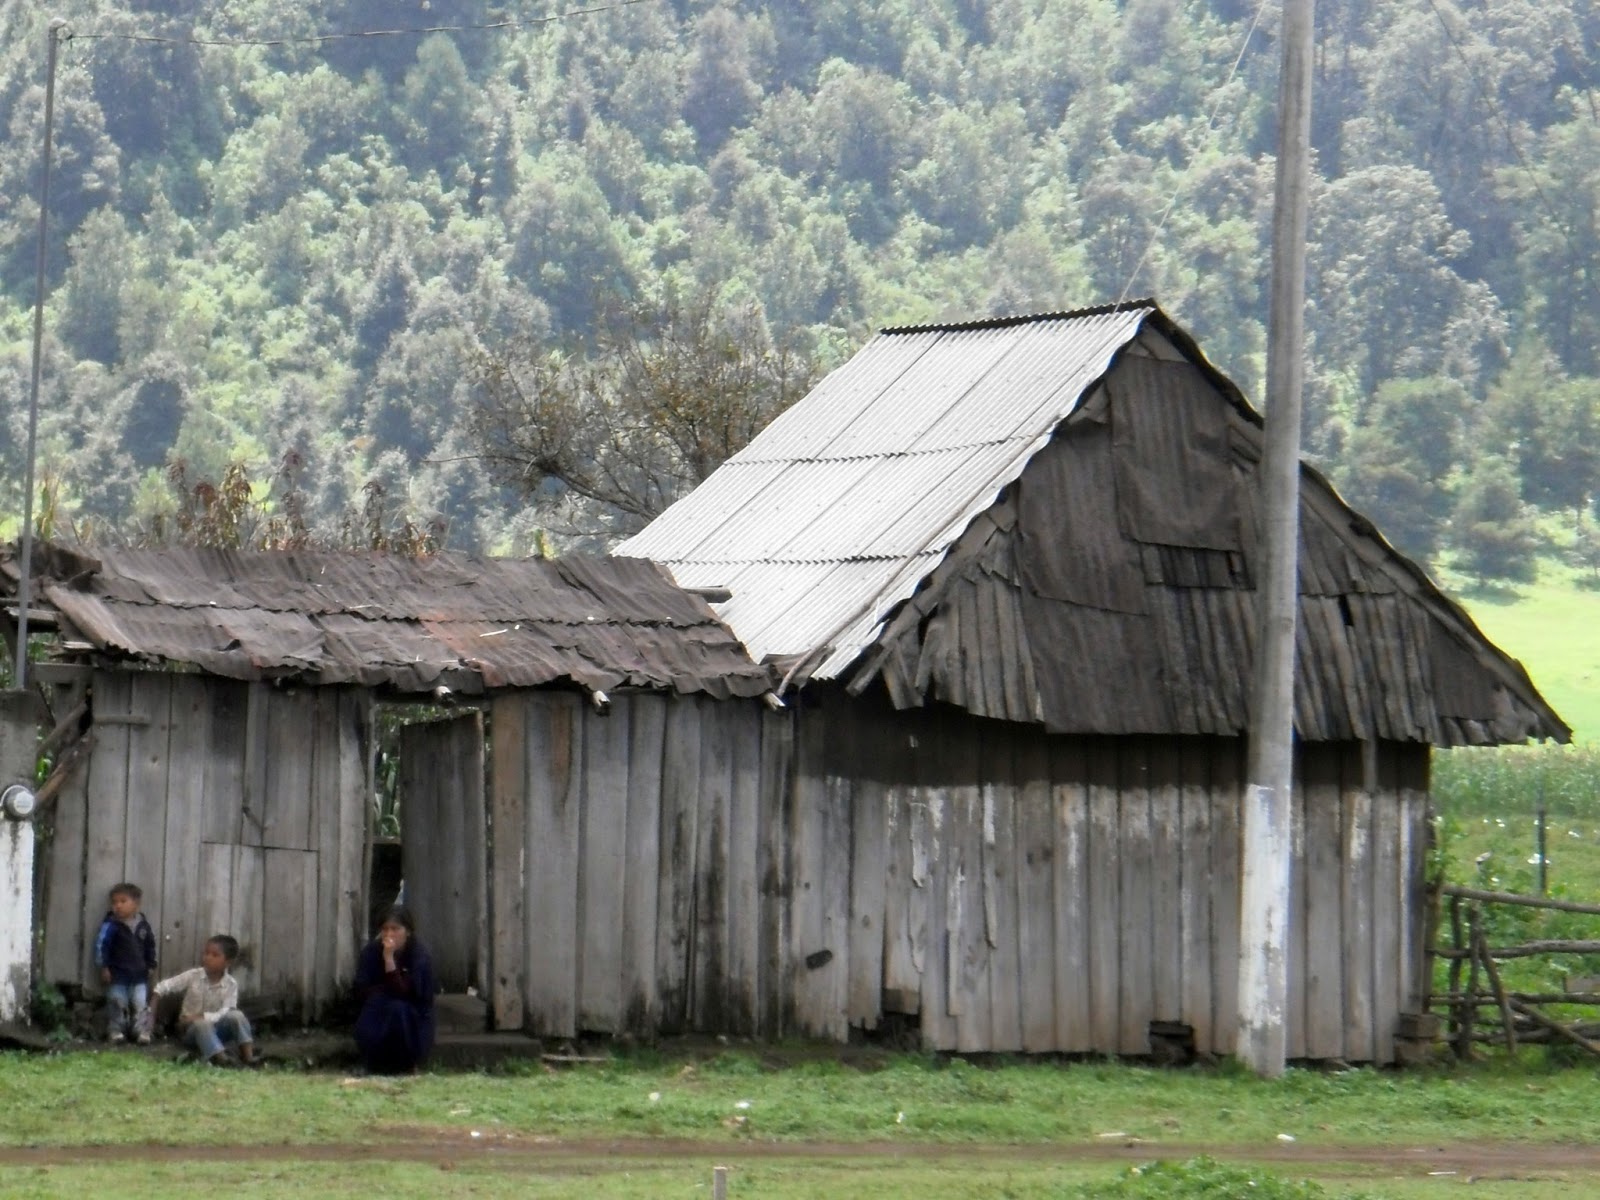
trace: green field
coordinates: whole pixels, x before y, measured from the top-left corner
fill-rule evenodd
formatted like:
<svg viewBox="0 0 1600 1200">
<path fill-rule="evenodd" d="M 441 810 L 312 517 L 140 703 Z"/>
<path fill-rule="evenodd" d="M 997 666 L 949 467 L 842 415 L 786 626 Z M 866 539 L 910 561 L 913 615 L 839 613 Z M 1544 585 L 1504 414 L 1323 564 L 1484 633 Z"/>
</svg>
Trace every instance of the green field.
<svg viewBox="0 0 1600 1200">
<path fill-rule="evenodd" d="M 278 1067 L 246 1073 L 153 1061 L 132 1051 L 0 1057 L 0 1171 L 6 1196 L 76 1196 L 110 1190 L 126 1198 L 232 1194 L 314 1196 L 416 1195 L 659 1196 L 708 1194 L 713 1166 L 729 1167 L 731 1196 L 1066 1197 L 1283 1198 L 1426 1197 L 1456 1195 L 1470 1180 L 1476 1200 L 1592 1195 L 1600 1185 L 1592 1073 L 1529 1061 L 1398 1072 L 1292 1070 L 1279 1080 L 1261 1081 L 1231 1066 L 1163 1070 L 1118 1063 L 968 1062 L 874 1052 L 819 1059 L 814 1048 L 722 1051 L 711 1057 L 643 1051 L 558 1072 L 538 1068 L 375 1081 Z"/>
<path fill-rule="evenodd" d="M 1444 573 L 1443 584 L 1462 602 L 1482 631 L 1504 651 L 1522 662 L 1545 698 L 1573 728 L 1575 741 L 1600 740 L 1600 588 L 1580 586 L 1582 575 L 1552 559 L 1542 559 L 1537 583 L 1481 592 L 1464 589 L 1461 580 Z"/>
</svg>

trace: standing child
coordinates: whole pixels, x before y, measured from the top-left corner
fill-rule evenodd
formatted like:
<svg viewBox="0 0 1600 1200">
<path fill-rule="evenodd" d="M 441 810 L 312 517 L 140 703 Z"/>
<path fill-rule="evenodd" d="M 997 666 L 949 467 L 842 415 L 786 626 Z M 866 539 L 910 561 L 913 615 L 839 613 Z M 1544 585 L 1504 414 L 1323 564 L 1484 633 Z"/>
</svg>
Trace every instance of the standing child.
<svg viewBox="0 0 1600 1200">
<path fill-rule="evenodd" d="M 143 891 L 134 883 L 122 882 L 112 887 L 109 893 L 110 907 L 101 924 L 94 943 L 94 963 L 100 970 L 101 982 L 107 986 L 108 1037 L 113 1044 L 125 1041 L 131 1028 L 140 1044 L 149 1044 L 148 986 L 154 980 L 157 961 L 155 939 L 152 929 L 140 910 Z"/>
<path fill-rule="evenodd" d="M 207 939 L 201 954 L 201 965 L 160 981 L 153 989 L 156 997 L 182 993 L 178 1024 L 181 1036 L 208 1061 L 218 1066 L 227 1064 L 226 1043 L 236 1044 L 241 1062 L 251 1065 L 257 1061 L 249 1021 L 238 1007 L 238 984 L 228 969 L 237 959 L 239 951 L 238 941 L 229 935 L 215 935 Z"/>
</svg>

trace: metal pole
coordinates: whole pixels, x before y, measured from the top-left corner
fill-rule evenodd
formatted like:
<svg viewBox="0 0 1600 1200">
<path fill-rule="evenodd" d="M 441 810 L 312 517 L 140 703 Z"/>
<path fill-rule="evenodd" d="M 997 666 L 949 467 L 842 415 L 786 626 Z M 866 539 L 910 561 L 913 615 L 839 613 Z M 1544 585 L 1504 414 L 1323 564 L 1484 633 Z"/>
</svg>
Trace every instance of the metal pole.
<svg viewBox="0 0 1600 1200">
<path fill-rule="evenodd" d="M 48 26 L 43 154 L 37 241 L 36 276 L 29 417 L 25 462 L 24 513 L 19 570 L 17 637 L 15 659 L 15 689 L 25 690 L 29 607 L 31 602 L 31 559 L 33 540 L 33 496 L 42 354 L 43 310 L 46 274 L 46 246 L 53 137 L 53 110 L 56 67 L 60 34 L 68 22 L 54 17 Z"/>
<path fill-rule="evenodd" d="M 1257 658 L 1255 666 L 1243 825 L 1238 1057 L 1258 1075 L 1275 1078 L 1286 1066 L 1287 924 L 1292 848 L 1293 731 L 1301 411 L 1304 374 L 1303 337 L 1309 180 L 1310 68 L 1313 45 L 1313 0 L 1284 0 L 1273 241 L 1264 454 L 1260 478 L 1261 545 L 1259 553 Z"/>
</svg>

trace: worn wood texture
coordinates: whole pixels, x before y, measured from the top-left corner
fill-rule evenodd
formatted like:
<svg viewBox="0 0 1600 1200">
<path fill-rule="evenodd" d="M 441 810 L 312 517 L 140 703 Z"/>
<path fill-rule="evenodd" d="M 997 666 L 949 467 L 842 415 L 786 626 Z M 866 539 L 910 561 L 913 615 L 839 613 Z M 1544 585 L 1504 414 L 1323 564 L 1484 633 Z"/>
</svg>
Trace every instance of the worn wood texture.
<svg viewBox="0 0 1600 1200">
<path fill-rule="evenodd" d="M 171 712 L 171 677 L 163 673 L 138 673 L 130 675 L 129 713 L 143 720 L 128 727 L 126 818 L 121 877 L 137 884 L 145 891 L 141 909 L 157 935 L 157 952 L 163 973 L 176 964 L 166 958 L 164 937 L 170 917 L 164 912 L 164 889 L 167 827 L 166 813 Z"/>
<path fill-rule="evenodd" d="M 493 1023 L 498 1030 L 520 1029 L 524 1023 L 523 995 L 529 964 L 525 957 L 526 892 L 525 861 L 527 851 L 526 826 L 528 703 L 526 692 L 506 692 L 494 698 L 490 711 L 492 745 L 489 803 L 491 850 L 489 895 L 490 915 L 490 997 Z"/>
<path fill-rule="evenodd" d="M 1056 1050 L 1056 1015 L 1055 902 L 1056 822 L 1051 790 L 1049 745 L 1045 735 L 1027 729 L 1019 733 L 1014 764 L 1016 784 L 1014 819 L 1020 1019 L 1022 1049 L 1033 1054 Z"/>
<path fill-rule="evenodd" d="M 984 729 L 980 754 L 982 822 L 982 863 L 984 939 L 988 946 L 990 1050 L 1012 1052 L 1023 1049 L 1022 972 L 1016 829 L 1017 778 L 1015 737 L 1010 726 L 997 723 Z"/>
<path fill-rule="evenodd" d="M 1214 971 L 1218 968 L 1212 957 L 1212 857 L 1213 853 L 1211 767 L 1209 745 L 1204 739 L 1186 738 L 1179 741 L 1180 805 L 1179 921 L 1182 992 L 1181 1019 L 1193 1027 L 1196 1047 L 1210 1049 L 1214 1018 Z"/>
<path fill-rule="evenodd" d="M 1152 966 L 1151 983 L 1151 1011 L 1153 1020 L 1183 1021 L 1184 990 L 1182 945 L 1186 926 L 1181 906 L 1183 857 L 1188 853 L 1204 854 L 1205 848 L 1184 842 L 1182 821 L 1180 745 L 1176 740 L 1151 738 L 1148 743 L 1148 776 L 1151 872 L 1147 886 L 1150 893 Z"/>
<path fill-rule="evenodd" d="M 1090 815 L 1087 740 L 1079 737 L 1055 737 L 1049 743 L 1054 834 L 1053 886 L 1055 905 L 1053 925 L 1055 990 L 1054 1049 L 1078 1054 L 1093 1049 L 1093 981 L 1090 966 Z"/>
<path fill-rule="evenodd" d="M 128 814 L 127 792 L 129 775 L 128 749 L 130 725 L 114 720 L 131 716 L 132 678 L 122 672 L 97 672 L 92 687 L 92 712 L 95 719 L 96 741 L 90 760 L 87 782 L 87 833 L 82 920 L 90 943 L 81 982 L 97 991 L 101 988 L 98 976 L 92 969 L 92 940 L 102 915 L 109 910 L 108 889 L 125 878 L 125 854 Z"/>
<path fill-rule="evenodd" d="M 1366 791 L 1360 749 L 1352 748 L 1343 758 L 1341 766 L 1342 865 L 1341 898 L 1345 1041 L 1346 1055 L 1353 1061 L 1371 1061 L 1374 1055 L 1373 1019 L 1374 1007 L 1373 940 L 1375 936 L 1373 905 L 1372 839 L 1373 797 Z"/>
<path fill-rule="evenodd" d="M 399 782 L 403 825 L 402 866 L 408 904 L 426 923 L 426 936 L 441 991 L 454 994 L 484 987 L 478 935 L 487 918 L 485 881 L 484 730 L 482 714 L 475 710 L 444 719 L 407 724 L 400 732 Z"/>
<path fill-rule="evenodd" d="M 657 902 L 658 922 L 656 960 L 661 1032 L 671 1034 L 687 1032 L 690 1027 L 689 986 L 695 927 L 694 910 L 698 805 L 701 753 L 701 710 L 707 702 L 691 697 L 679 697 L 668 706 L 663 758 L 661 810 L 661 863 Z"/>
<path fill-rule="evenodd" d="M 1149 1053 L 1149 1022 L 1156 1016 L 1153 1005 L 1155 943 L 1157 935 L 1152 907 L 1151 883 L 1155 870 L 1151 822 L 1149 753 L 1149 740 L 1142 738 L 1118 738 L 1117 765 L 1120 802 L 1118 841 L 1113 855 L 1120 869 L 1118 938 L 1119 976 L 1119 1029 L 1116 1049 L 1127 1056 Z"/>
<path fill-rule="evenodd" d="M 1087 853 L 1088 896 L 1086 919 L 1088 931 L 1088 970 L 1090 981 L 1090 1049 L 1103 1054 L 1119 1054 L 1121 1027 L 1120 1001 L 1122 968 L 1119 895 L 1121 828 L 1116 744 L 1108 739 L 1088 740 L 1087 769 L 1088 846 Z"/>
<path fill-rule="evenodd" d="M 658 694 L 642 693 L 629 697 L 629 765 L 620 946 L 621 968 L 622 1029 L 643 1037 L 654 1036 L 659 1012 L 656 957 L 661 841 L 662 770 L 668 699 Z"/>
<path fill-rule="evenodd" d="M 92 950 L 89 940 L 95 932 L 86 926 L 104 910 L 95 906 L 86 891 L 89 777 L 93 769 L 93 753 L 68 779 L 58 794 L 52 816 L 53 831 L 49 843 L 48 885 L 42 908 L 45 941 L 42 965 L 47 982 L 77 984 L 89 978 Z M 97 738 L 97 732 L 84 735 Z"/>
<path fill-rule="evenodd" d="M 574 741 L 582 741 L 578 823 L 577 994 L 577 1028 L 608 1033 L 622 1029 L 624 1012 L 622 942 L 627 816 L 632 697 L 617 696 L 603 715 L 581 709 Z"/>
<path fill-rule="evenodd" d="M 576 695 L 550 692 L 528 696 L 525 772 L 526 823 L 525 834 L 526 887 L 524 941 L 524 1011 L 526 1027 L 539 1036 L 574 1037 L 578 1033 L 577 1010 L 579 819 L 584 763 L 580 701 Z"/>
<path fill-rule="evenodd" d="M 1335 746 L 1305 746 L 1301 748 L 1305 819 L 1304 893 L 1305 897 L 1305 1055 L 1315 1059 L 1347 1058 L 1343 1014 L 1341 874 L 1342 822 L 1339 751 Z"/>
<path fill-rule="evenodd" d="M 786 831 L 789 827 L 794 773 L 794 711 L 762 711 L 760 718 L 761 753 L 757 856 L 757 875 L 760 889 L 758 1031 L 765 1038 L 785 1037 L 793 1021 L 786 965 L 790 872 Z"/>
<path fill-rule="evenodd" d="M 1373 985 L 1372 1030 L 1372 1061 L 1387 1064 L 1394 1059 L 1394 1036 L 1398 1025 L 1404 964 L 1402 958 L 1402 927 L 1406 919 L 1400 905 L 1405 887 L 1401 857 L 1401 800 L 1393 785 L 1398 776 L 1394 743 L 1381 743 L 1379 761 L 1379 789 L 1372 801 L 1372 833 L 1371 842 L 1373 891 L 1371 952 Z"/>
<path fill-rule="evenodd" d="M 162 837 L 166 847 L 159 935 L 164 975 L 197 963 L 205 939 L 222 930 L 209 930 L 200 925 L 201 843 L 198 833 L 204 823 L 206 771 L 200 767 L 211 753 L 211 708 L 209 697 L 213 682 L 201 676 L 173 674 L 169 678 L 170 728 Z"/>
<path fill-rule="evenodd" d="M 1243 744 L 1238 739 L 1220 739 L 1210 742 L 1212 811 L 1211 957 L 1214 967 L 1214 993 L 1211 1053 L 1230 1056 L 1235 1050 L 1238 1026 L 1238 967 L 1239 961 L 1243 762 Z"/>
<path fill-rule="evenodd" d="M 849 1025 L 867 1030 L 877 1029 L 881 1017 L 884 979 L 885 920 L 889 862 L 887 792 L 881 763 L 870 749 L 876 738 L 851 737 L 847 765 L 853 779 L 849 813 L 850 836 L 847 929 L 849 970 L 846 1010 Z M 883 729 L 884 740 L 893 742 L 893 729 Z"/>
<path fill-rule="evenodd" d="M 269 848 L 311 850 L 311 756 L 307 751 L 313 744 L 313 731 L 316 718 L 316 694 L 311 688 L 296 688 L 288 691 L 266 690 L 266 734 L 264 771 L 264 798 L 261 815 L 261 844 Z"/>
<path fill-rule="evenodd" d="M 692 1028 L 703 1031 L 721 1030 L 727 1018 L 727 975 L 729 956 L 729 832 L 733 763 L 732 733 L 723 706 L 708 704 L 701 709 L 701 745 L 693 881 L 693 908 L 694 920 L 690 980 L 690 1007 Z"/>
</svg>

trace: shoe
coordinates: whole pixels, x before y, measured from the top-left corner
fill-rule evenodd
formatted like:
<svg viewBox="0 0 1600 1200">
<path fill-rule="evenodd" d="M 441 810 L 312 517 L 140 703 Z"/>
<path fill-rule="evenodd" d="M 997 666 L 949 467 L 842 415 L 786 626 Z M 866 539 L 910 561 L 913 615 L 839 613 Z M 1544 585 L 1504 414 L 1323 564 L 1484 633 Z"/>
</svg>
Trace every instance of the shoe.
<svg viewBox="0 0 1600 1200">
<path fill-rule="evenodd" d="M 109 1034 L 108 1041 L 112 1044 L 123 1044 L 126 1040 L 126 1034 L 120 1031 L 115 1031 Z"/>
<path fill-rule="evenodd" d="M 146 1032 L 140 1032 L 136 1038 L 137 1045 L 146 1046 L 152 1044 L 152 1038 L 150 1034 Z"/>
</svg>

